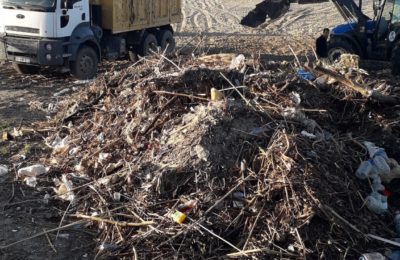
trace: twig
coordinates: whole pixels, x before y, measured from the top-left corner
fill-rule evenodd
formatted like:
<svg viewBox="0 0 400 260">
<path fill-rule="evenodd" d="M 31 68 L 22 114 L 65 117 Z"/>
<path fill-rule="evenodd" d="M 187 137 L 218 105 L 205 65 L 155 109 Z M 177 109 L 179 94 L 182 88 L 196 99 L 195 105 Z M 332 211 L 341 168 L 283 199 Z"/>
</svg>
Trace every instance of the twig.
<svg viewBox="0 0 400 260">
<path fill-rule="evenodd" d="M 152 225 L 156 223 L 152 221 L 146 221 L 138 223 L 124 222 L 115 221 L 107 219 L 104 219 L 99 217 L 83 215 L 84 214 L 78 214 L 74 215 L 71 215 L 75 217 L 84 219 L 98 222 L 102 222 L 119 226 L 126 227 L 139 227 L 143 226 Z"/>
<path fill-rule="evenodd" d="M 155 117 L 152 122 L 146 129 L 143 134 L 144 135 L 146 135 L 149 131 L 154 125 L 161 116 L 166 109 L 177 99 L 177 96 L 174 96 L 164 105 L 160 111 Z"/>
<path fill-rule="evenodd" d="M 160 53 L 156 53 L 155 51 L 151 50 L 149 51 L 153 52 L 153 54 L 159 55 L 164 59 L 170 63 L 174 66 L 181 72 L 183 71 L 177 64 L 172 61 L 162 54 Z"/>
<path fill-rule="evenodd" d="M 50 246 L 55 253 L 57 253 L 57 251 L 50 239 L 50 238 L 48 234 L 49 233 L 45 233 L 45 235 Z M 43 232 L 46 232 L 45 228 L 44 230 L 43 228 Z"/>
<path fill-rule="evenodd" d="M 331 214 L 335 217 L 340 220 L 344 223 L 348 225 L 350 228 L 359 233 L 363 235 L 365 234 L 345 219 L 342 217 L 331 208 L 329 206 L 325 205 L 321 205 L 321 208 L 325 210 L 330 211 Z"/>
<path fill-rule="evenodd" d="M 288 47 L 294 56 L 297 62 L 299 67 L 301 67 L 301 65 L 300 61 L 297 56 L 293 49 L 292 49 L 290 45 Z"/>
<path fill-rule="evenodd" d="M 239 95 L 246 103 L 246 104 L 255 109 L 251 104 L 250 101 L 248 101 L 238 89 L 237 86 L 234 85 L 221 71 L 220 74 L 232 87 Z"/>
<path fill-rule="evenodd" d="M 284 256 L 299 257 L 299 255 L 287 253 L 269 249 L 270 248 L 260 248 L 256 249 L 253 249 L 235 253 L 231 253 L 226 255 L 228 257 L 238 257 L 243 256 L 247 254 L 262 253 L 260 252 L 265 253 L 273 255 Z"/>
<path fill-rule="evenodd" d="M 369 234 L 367 234 L 367 237 L 380 241 L 386 243 L 399 247 L 400 247 L 400 243 L 399 243 L 395 241 L 380 237 L 375 235 Z"/>
<path fill-rule="evenodd" d="M 83 220 L 79 220 L 79 221 L 74 222 L 63 226 L 45 231 L 23 239 L 9 244 L 4 246 L 1 246 L 0 249 L 5 249 L 15 245 L 41 236 L 60 230 L 66 229 L 74 226 L 80 224 L 87 222 Z"/>
<path fill-rule="evenodd" d="M 216 234 L 199 223 L 189 218 L 194 224 L 199 226 L 199 227 L 203 229 L 207 232 L 219 239 L 236 250 L 241 253 L 243 254 L 242 250 L 238 248 L 234 245 L 228 241 Z"/>
<path fill-rule="evenodd" d="M 204 214 L 204 216 L 208 215 L 208 213 L 209 213 L 224 200 L 233 192 L 239 187 L 241 186 L 243 182 L 247 180 L 251 175 L 248 175 L 247 177 L 243 179 L 239 182 L 229 191 L 222 197 L 217 201 L 216 201 L 214 205 L 209 208 Z"/>
<path fill-rule="evenodd" d="M 256 227 L 258 220 L 261 214 L 262 213 L 265 206 L 265 204 L 264 204 L 261 209 L 257 215 L 257 216 L 254 222 L 247 239 L 243 247 L 243 250 L 245 250 L 248 244 L 248 242 L 249 242 L 255 227 Z"/>
<path fill-rule="evenodd" d="M 178 96 L 186 97 L 190 98 L 197 99 L 205 101 L 212 101 L 209 99 L 200 97 L 192 95 L 181 93 L 170 92 L 164 91 L 153 91 L 153 93 L 160 94 L 164 94 Z"/>
</svg>

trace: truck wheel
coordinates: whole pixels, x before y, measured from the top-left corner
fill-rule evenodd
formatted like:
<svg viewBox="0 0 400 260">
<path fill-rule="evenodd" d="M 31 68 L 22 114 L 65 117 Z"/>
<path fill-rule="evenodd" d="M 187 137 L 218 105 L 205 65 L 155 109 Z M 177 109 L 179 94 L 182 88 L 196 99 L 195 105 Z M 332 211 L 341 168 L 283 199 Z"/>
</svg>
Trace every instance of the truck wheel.
<svg viewBox="0 0 400 260">
<path fill-rule="evenodd" d="M 332 62 L 336 62 L 334 61 L 340 60 L 340 56 L 343 54 L 354 54 L 355 52 L 352 46 L 352 45 L 345 41 L 341 40 L 334 40 L 330 42 L 328 46 L 328 59 Z"/>
<path fill-rule="evenodd" d="M 155 36 L 153 34 L 149 33 L 145 35 L 144 35 L 141 43 L 139 46 L 138 50 L 138 54 L 143 57 L 146 56 L 148 56 L 154 54 L 152 53 L 157 51 L 157 40 Z"/>
<path fill-rule="evenodd" d="M 13 67 L 17 73 L 22 74 L 35 74 L 39 72 L 40 68 L 37 66 L 27 65 L 25 64 L 13 63 Z"/>
<path fill-rule="evenodd" d="M 391 62 L 392 64 L 392 74 L 395 75 L 400 75 L 400 41 L 394 48 L 392 52 Z"/>
<path fill-rule="evenodd" d="M 84 46 L 79 49 L 79 50 L 75 61 L 72 62 L 70 67 L 71 71 L 71 74 L 78 79 L 83 80 L 91 79 L 95 77 L 97 70 L 99 60 L 97 55 L 94 49 L 88 46 Z"/>
<path fill-rule="evenodd" d="M 162 51 L 166 51 L 167 54 L 171 53 L 175 50 L 176 44 L 173 34 L 170 30 L 161 30 L 159 33 L 158 37 L 158 41 L 159 45 L 160 46 Z"/>
</svg>

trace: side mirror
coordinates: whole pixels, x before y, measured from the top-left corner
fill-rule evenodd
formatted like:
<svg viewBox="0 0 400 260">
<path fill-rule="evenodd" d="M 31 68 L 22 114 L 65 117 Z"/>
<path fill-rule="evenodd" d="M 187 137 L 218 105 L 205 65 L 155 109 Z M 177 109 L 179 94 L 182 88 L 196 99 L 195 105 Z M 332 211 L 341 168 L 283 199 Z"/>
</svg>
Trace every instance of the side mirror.
<svg viewBox="0 0 400 260">
<path fill-rule="evenodd" d="M 73 9 L 73 1 L 71 0 L 63 0 L 62 4 L 62 8 L 65 9 Z"/>
</svg>

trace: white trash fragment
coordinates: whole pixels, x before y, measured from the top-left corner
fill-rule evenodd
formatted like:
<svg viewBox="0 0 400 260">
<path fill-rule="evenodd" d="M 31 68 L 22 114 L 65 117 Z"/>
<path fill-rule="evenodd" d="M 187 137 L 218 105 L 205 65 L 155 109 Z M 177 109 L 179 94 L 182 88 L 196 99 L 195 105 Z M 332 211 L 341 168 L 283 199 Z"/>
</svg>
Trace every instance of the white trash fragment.
<svg viewBox="0 0 400 260">
<path fill-rule="evenodd" d="M 98 163 L 102 164 L 110 158 L 111 158 L 111 154 L 109 153 L 101 153 L 99 154 Z"/>
<path fill-rule="evenodd" d="M 19 178 L 34 177 L 36 177 L 44 174 L 48 172 L 49 171 L 49 167 L 46 167 L 42 165 L 38 164 L 27 167 L 23 168 L 22 168 L 18 170 L 17 175 Z"/>
<path fill-rule="evenodd" d="M 73 148 L 69 151 L 69 155 L 74 155 L 81 151 L 82 148 L 80 147 L 77 147 Z"/>
<path fill-rule="evenodd" d="M 61 178 L 61 182 L 59 179 L 53 179 L 54 182 L 57 187 L 58 185 L 58 188 L 53 188 L 53 189 L 58 196 L 62 199 L 68 201 L 69 201 L 73 204 L 75 201 L 75 195 L 73 191 L 73 185 L 71 181 L 69 179 L 68 181 L 67 175 L 63 174 Z"/>
<path fill-rule="evenodd" d="M 64 138 L 63 139 L 58 136 L 57 136 L 54 141 L 50 145 L 54 152 L 57 153 L 61 153 L 65 152 L 68 148 L 69 135 Z"/>
<path fill-rule="evenodd" d="M 121 199 L 121 193 L 117 192 L 115 192 L 114 191 L 113 196 L 114 201 L 119 202 Z"/>
<path fill-rule="evenodd" d="M 8 167 L 5 165 L 0 165 L 0 177 L 2 176 L 6 176 L 4 175 L 8 174 Z"/>
<path fill-rule="evenodd" d="M 304 130 L 301 132 L 301 136 L 302 135 L 308 138 L 312 139 L 316 139 L 317 137 L 317 136 L 308 132 Z"/>
<path fill-rule="evenodd" d="M 291 99 L 295 104 L 296 106 L 300 105 L 301 101 L 301 99 L 300 95 L 296 92 L 291 92 L 289 95 Z"/>
<path fill-rule="evenodd" d="M 68 88 L 67 88 L 60 90 L 60 91 L 53 94 L 54 97 L 58 97 L 63 95 L 71 91 L 70 90 L 69 88 Z"/>
<path fill-rule="evenodd" d="M 43 199 L 44 203 L 47 204 L 48 204 L 51 197 L 49 194 L 45 194 L 45 195 Z"/>
<path fill-rule="evenodd" d="M 232 60 L 230 65 L 230 69 L 235 69 L 240 70 L 245 64 L 245 56 L 242 54 L 239 55 L 233 59 Z"/>
<path fill-rule="evenodd" d="M 24 180 L 27 186 L 35 188 L 37 184 L 37 178 L 35 177 L 28 177 L 24 178 Z"/>
<path fill-rule="evenodd" d="M 105 135 L 103 131 L 102 133 L 101 133 L 96 137 L 98 138 L 96 138 L 99 143 L 104 143 L 105 141 Z"/>
<path fill-rule="evenodd" d="M 197 157 L 203 161 L 207 162 L 210 155 L 209 151 L 207 151 L 204 147 L 200 145 L 196 145 L 194 148 L 195 154 L 196 152 Z"/>
</svg>

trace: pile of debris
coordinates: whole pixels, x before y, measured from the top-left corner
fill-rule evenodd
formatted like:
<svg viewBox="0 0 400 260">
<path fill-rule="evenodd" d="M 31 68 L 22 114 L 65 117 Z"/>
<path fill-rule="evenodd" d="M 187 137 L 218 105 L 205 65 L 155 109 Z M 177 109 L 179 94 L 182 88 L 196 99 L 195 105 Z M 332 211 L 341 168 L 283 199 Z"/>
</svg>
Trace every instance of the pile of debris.
<svg viewBox="0 0 400 260">
<path fill-rule="evenodd" d="M 144 59 L 124 70 L 108 72 L 89 87 L 61 103 L 58 114 L 51 121 L 38 127 L 51 129 L 45 142 L 53 149 L 47 160 L 48 171 L 38 179 L 38 185 L 53 185 L 54 197 L 68 201 L 67 216 L 71 219 L 82 219 L 99 229 L 98 254 L 107 257 L 132 258 L 191 258 L 223 256 L 243 258 L 264 255 L 280 257 L 306 257 L 334 259 L 348 257 L 358 257 L 361 253 L 381 249 L 385 244 L 372 240 L 368 234 L 389 238 L 396 236 L 389 214 L 382 215 L 369 211 L 364 205 L 370 190 L 368 181 L 359 181 L 355 174 L 360 162 L 368 158 L 368 151 L 360 142 L 369 140 L 385 147 L 389 156 L 398 159 L 398 148 L 395 141 L 399 133 L 399 125 L 391 123 L 400 115 L 386 113 L 388 108 L 375 100 L 375 96 L 396 100 L 396 86 L 370 77 L 358 69 L 346 70 L 344 75 L 338 69 L 307 65 L 302 73 L 286 62 L 274 62 L 262 63 L 256 59 L 245 60 L 243 56 L 227 55 L 213 55 L 200 58 L 183 58 L 171 60 L 164 57 Z M 375 95 L 365 95 L 356 88 L 360 85 L 369 86 Z"/>
</svg>

